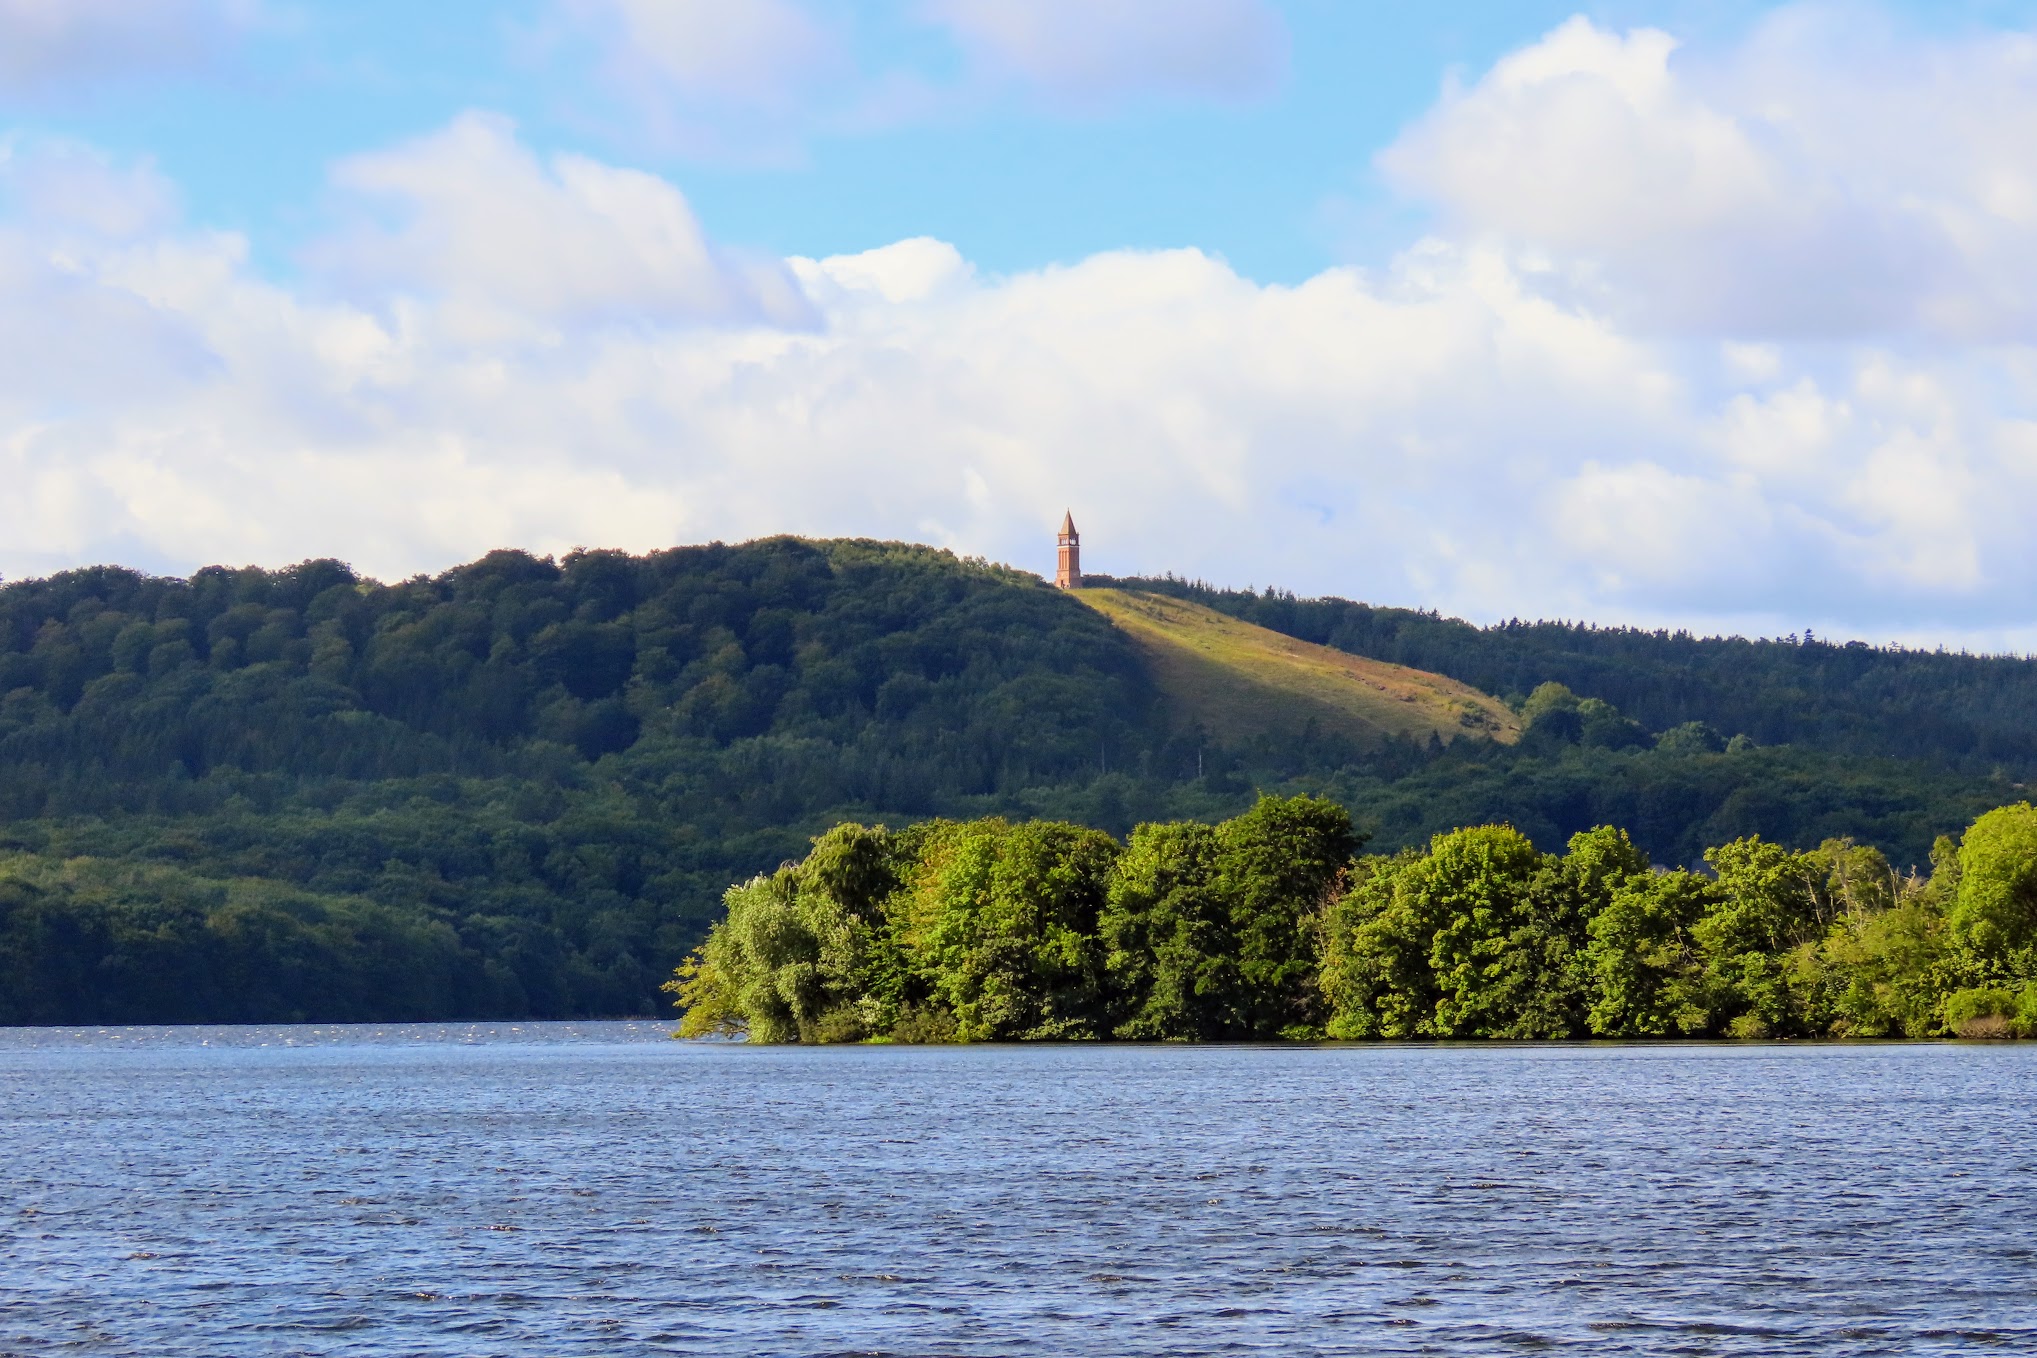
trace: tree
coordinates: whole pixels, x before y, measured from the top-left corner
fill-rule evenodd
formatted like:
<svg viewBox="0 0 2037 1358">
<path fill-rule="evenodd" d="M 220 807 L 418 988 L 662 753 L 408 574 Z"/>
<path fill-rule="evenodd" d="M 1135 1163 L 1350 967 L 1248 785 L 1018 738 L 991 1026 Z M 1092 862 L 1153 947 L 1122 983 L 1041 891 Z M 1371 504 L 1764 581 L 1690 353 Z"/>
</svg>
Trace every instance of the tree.
<svg viewBox="0 0 2037 1358">
<path fill-rule="evenodd" d="M 1615 893 L 1650 874 L 1648 858 L 1622 829 L 1602 826 L 1573 835 L 1562 858 L 1546 857 L 1531 884 L 1524 913 L 1516 925 L 1509 950 L 1512 955 L 1500 988 L 1511 995 L 1497 1007 L 1508 1016 L 1506 1022 L 1490 1026 L 1486 1035 L 1495 1037 L 1556 1038 L 1581 1036 L 1588 1031 L 1588 1015 L 1595 993 L 1589 956 L 1590 924 L 1609 906 Z"/>
<path fill-rule="evenodd" d="M 1538 685 L 1523 703 L 1520 713 L 1525 734 L 1545 742 L 1574 743 L 1582 737 L 1584 726 L 1579 697 L 1564 684 L 1553 682 L 1545 682 Z"/>
<path fill-rule="evenodd" d="M 1546 860 L 1522 834 L 1508 826 L 1485 826 L 1436 836 L 1427 852 L 1363 864 L 1353 890 L 1333 910 L 1322 985 L 1332 1011 L 1327 1031 L 1336 1037 L 1485 1036 L 1561 1036 L 1570 1028 L 1560 998 L 1552 1015 L 1548 992 L 1563 985 L 1571 943 L 1567 936 L 1576 912 L 1564 879 L 1546 872 Z"/>
<path fill-rule="evenodd" d="M 1230 929 L 1236 948 L 1235 988 L 1227 998 L 1238 1034 L 1268 1037 L 1319 1032 L 1324 1018 L 1319 982 L 1322 920 L 1361 841 L 1343 807 L 1320 797 L 1262 795 L 1252 809 L 1217 826 L 1216 891 L 1228 905 Z"/>
<path fill-rule="evenodd" d="M 1816 943 L 1831 920 L 1832 908 L 1816 858 L 1749 836 L 1709 851 L 1704 858 L 1717 874 L 1717 893 L 1712 909 L 1692 927 L 1691 935 L 1704 955 L 1703 990 L 1715 1024 L 1736 1036 L 1801 1035 L 1823 1031 L 1824 1026 L 1803 966 L 1811 959 L 1798 950 Z"/>
<path fill-rule="evenodd" d="M 1941 1031 L 1944 999 L 1957 987 L 1952 942 L 1944 917 L 1926 900 L 1912 896 L 1878 913 L 1844 916 L 1836 922 L 1821 951 L 1834 993 L 1830 1005 L 1835 1017 L 1833 1032 L 1847 1037 L 1926 1037 Z"/>
<path fill-rule="evenodd" d="M 1327 1007 L 1326 1035 L 1343 1040 L 1432 1036 L 1436 989 L 1428 950 L 1436 924 L 1419 909 L 1427 898 L 1417 890 L 1402 890 L 1426 859 L 1420 851 L 1409 849 L 1391 857 L 1375 856 L 1361 860 L 1352 871 L 1349 888 L 1328 911 L 1320 981 Z"/>
<path fill-rule="evenodd" d="M 1096 930 L 1118 846 L 1107 834 L 1064 823 L 991 819 L 942 825 L 928 833 L 907 885 L 893 900 L 891 926 L 934 1001 L 953 1017 L 955 1037 L 963 1041 L 1098 1038 L 1114 1026 L 1104 969 L 1104 947 Z"/>
<path fill-rule="evenodd" d="M 730 888 L 725 897 L 726 914 L 666 988 L 685 1010 L 681 1031 L 685 1037 L 740 1031 L 759 1043 L 852 1041 L 886 1028 L 896 1008 L 898 970 L 882 914 L 885 902 L 899 888 L 901 845 L 885 828 L 844 823 L 816 838 L 806 859 Z"/>
<path fill-rule="evenodd" d="M 1530 1003 L 1538 969 L 1520 937 L 1533 927 L 1533 888 L 1544 859 L 1527 838 L 1507 825 L 1462 830 L 1436 838 L 1423 866 L 1405 880 L 1404 892 L 1420 898 L 1412 906 L 1419 916 L 1434 921 L 1429 960 L 1437 995 L 1431 1028 L 1437 1036 L 1508 1036 L 1517 1016 Z"/>
<path fill-rule="evenodd" d="M 1950 917 L 1951 932 L 1979 982 L 2037 978 L 2037 809 L 2026 801 L 1996 809 L 1977 818 L 1964 834 L 1958 854 L 1958 883 Z"/>
<path fill-rule="evenodd" d="M 1609 1037 L 1655 1037 L 1696 1034 L 1705 1031 L 1711 1019 L 1700 985 L 1701 957 L 1692 931 L 1715 901 L 1715 885 L 1694 873 L 1674 872 L 1628 875 L 1614 886 L 1605 905 L 1587 924 L 1589 940 L 1582 960 L 1590 976 L 1592 999 L 1586 1020 L 1592 1034 Z"/>
<path fill-rule="evenodd" d="M 1114 1029 L 1118 1037 L 1207 1041 L 1238 1035 L 1244 1022 L 1234 1005 L 1240 986 L 1230 905 L 1217 884 L 1222 848 L 1216 827 L 1192 822 L 1142 824 L 1135 828 L 1115 865 L 1100 926 L 1110 979 L 1120 992 L 1128 1016 Z"/>
</svg>

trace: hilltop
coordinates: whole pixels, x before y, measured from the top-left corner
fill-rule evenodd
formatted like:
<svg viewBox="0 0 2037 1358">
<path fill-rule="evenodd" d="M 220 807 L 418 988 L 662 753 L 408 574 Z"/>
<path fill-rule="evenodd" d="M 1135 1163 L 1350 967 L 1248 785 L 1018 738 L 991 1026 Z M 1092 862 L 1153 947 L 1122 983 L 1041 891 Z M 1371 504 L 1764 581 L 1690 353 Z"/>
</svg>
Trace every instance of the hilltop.
<svg viewBox="0 0 2037 1358">
<path fill-rule="evenodd" d="M 1548 850 L 1595 823 L 1623 823 L 1660 862 L 1693 864 L 1704 847 L 1753 832 L 1796 845 L 1852 834 L 1904 864 L 1922 862 L 1934 835 L 2016 795 L 2018 723 L 2037 695 L 2037 666 L 2018 662 L 1607 634 L 1477 629 L 1429 615 L 1137 581 L 1059 592 L 1032 576 L 908 544 L 780 538 L 648 553 L 576 552 L 556 561 L 505 551 L 431 577 L 381 584 L 329 560 L 278 570 L 210 568 L 182 581 L 107 566 L 0 586 L 0 1021 L 371 1019 L 653 1012 L 658 986 L 715 915 L 727 884 L 799 857 L 828 824 L 992 815 L 1060 817 L 1123 835 L 1141 820 L 1235 816 L 1261 789 L 1334 795 L 1384 850 L 1457 826 L 1505 819 Z"/>
</svg>

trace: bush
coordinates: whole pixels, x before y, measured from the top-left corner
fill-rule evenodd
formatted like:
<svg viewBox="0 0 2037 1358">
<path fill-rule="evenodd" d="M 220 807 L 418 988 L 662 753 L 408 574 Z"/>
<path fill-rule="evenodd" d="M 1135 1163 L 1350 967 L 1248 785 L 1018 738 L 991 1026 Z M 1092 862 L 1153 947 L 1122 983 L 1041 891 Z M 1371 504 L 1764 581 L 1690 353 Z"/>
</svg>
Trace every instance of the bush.
<svg viewBox="0 0 2037 1358">
<path fill-rule="evenodd" d="M 2000 987 L 1977 987 L 1957 991 L 1946 999 L 1943 1009 L 1946 1027 L 1960 1037 L 1971 1039 L 2005 1038 L 2014 1035 L 2016 1021 L 2021 1006 L 2016 992 Z"/>
</svg>

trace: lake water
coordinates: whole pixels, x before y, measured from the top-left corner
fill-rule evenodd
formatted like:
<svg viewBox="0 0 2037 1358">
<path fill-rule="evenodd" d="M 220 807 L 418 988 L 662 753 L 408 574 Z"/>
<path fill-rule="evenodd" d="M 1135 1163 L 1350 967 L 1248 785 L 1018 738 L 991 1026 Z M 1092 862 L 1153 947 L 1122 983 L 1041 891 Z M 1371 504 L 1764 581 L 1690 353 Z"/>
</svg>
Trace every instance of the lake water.
<svg viewBox="0 0 2037 1358">
<path fill-rule="evenodd" d="M 0 1030 L 0 1354 L 1450 1354 L 1899 1354 L 2037 1351 L 2037 1046 L 762 1049 L 669 1042 L 663 1023 L 462 1027 Z"/>
</svg>

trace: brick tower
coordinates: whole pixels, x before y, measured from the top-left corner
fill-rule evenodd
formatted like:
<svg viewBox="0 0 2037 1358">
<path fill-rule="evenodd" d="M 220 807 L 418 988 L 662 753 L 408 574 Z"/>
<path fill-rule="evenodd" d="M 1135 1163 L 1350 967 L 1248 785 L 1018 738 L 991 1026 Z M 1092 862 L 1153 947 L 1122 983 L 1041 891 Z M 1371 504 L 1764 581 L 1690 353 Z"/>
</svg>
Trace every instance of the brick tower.
<svg viewBox="0 0 2037 1358">
<path fill-rule="evenodd" d="M 1072 519 L 1072 513 L 1064 511 L 1064 519 L 1058 535 L 1058 564 L 1055 584 L 1057 588 L 1078 589 L 1083 586 L 1079 563 L 1079 536 Z"/>
</svg>

